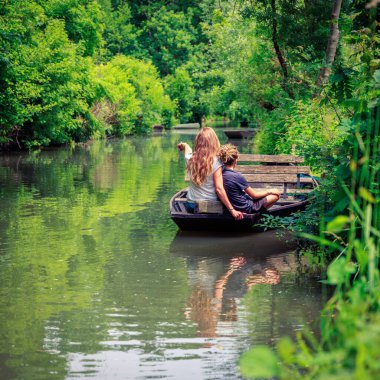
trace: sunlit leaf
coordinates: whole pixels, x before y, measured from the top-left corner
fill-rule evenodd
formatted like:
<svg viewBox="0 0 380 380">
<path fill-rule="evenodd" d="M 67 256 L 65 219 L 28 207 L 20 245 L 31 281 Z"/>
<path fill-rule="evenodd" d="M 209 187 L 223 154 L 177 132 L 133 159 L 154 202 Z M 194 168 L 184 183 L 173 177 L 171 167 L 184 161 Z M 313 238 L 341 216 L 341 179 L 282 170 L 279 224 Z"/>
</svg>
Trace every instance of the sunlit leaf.
<svg viewBox="0 0 380 380">
<path fill-rule="evenodd" d="M 336 250 L 341 251 L 345 248 L 342 246 L 324 238 L 307 233 L 299 233 L 298 236 L 314 241 L 321 245 L 325 246 L 330 247 Z"/>
<path fill-rule="evenodd" d="M 356 271 L 356 267 L 354 263 L 348 262 L 348 264 L 344 258 L 340 257 L 329 265 L 327 272 L 328 283 L 334 285 L 340 285 L 344 283 L 348 278 L 352 274 Z"/>
<path fill-rule="evenodd" d="M 359 194 L 362 198 L 371 203 L 374 203 L 375 201 L 374 197 L 366 188 L 362 187 L 360 187 L 359 190 Z"/>
<path fill-rule="evenodd" d="M 350 222 L 350 218 L 347 216 L 341 215 L 336 216 L 334 219 L 327 224 L 327 231 L 332 232 L 340 231 L 344 226 Z"/>
<path fill-rule="evenodd" d="M 252 378 L 262 378 L 267 379 L 279 375 L 279 370 L 278 359 L 274 352 L 270 348 L 266 346 L 258 346 L 242 355 L 240 362 L 241 371 L 243 375 Z"/>
<path fill-rule="evenodd" d="M 355 240 L 354 244 L 355 248 L 355 253 L 359 264 L 361 268 L 365 268 L 368 262 L 368 254 L 363 247 L 361 242 L 359 240 Z"/>
<path fill-rule="evenodd" d="M 293 356 L 295 352 L 295 345 L 293 341 L 288 337 L 285 337 L 280 340 L 277 345 L 277 350 L 280 356 L 285 363 L 289 363 L 289 364 L 293 362 Z"/>
</svg>

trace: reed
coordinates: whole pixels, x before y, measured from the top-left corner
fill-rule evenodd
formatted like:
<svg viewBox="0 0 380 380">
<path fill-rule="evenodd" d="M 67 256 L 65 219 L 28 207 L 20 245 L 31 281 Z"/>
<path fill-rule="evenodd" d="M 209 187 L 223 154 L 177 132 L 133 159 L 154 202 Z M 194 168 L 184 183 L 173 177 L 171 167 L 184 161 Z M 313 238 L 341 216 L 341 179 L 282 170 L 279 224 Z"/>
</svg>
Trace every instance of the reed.
<svg viewBox="0 0 380 380">
<path fill-rule="evenodd" d="M 307 379 L 378 379 L 380 375 L 380 364 L 378 360 L 380 356 L 380 276 L 379 267 L 380 245 L 380 157 L 379 108 L 375 107 L 365 112 L 356 112 L 352 122 L 354 129 L 350 143 L 349 180 L 340 182 L 341 189 L 347 200 L 347 207 L 331 221 L 326 224 L 322 223 L 320 236 L 309 235 L 304 232 L 303 236 L 317 242 L 326 255 L 334 257 L 327 269 L 326 283 L 335 289 L 333 295 L 326 304 L 321 315 L 321 335 L 319 340 L 306 330 L 298 334 L 295 342 L 288 338 L 283 338 L 278 342 L 275 352 L 264 346 L 255 347 L 241 357 L 241 369 L 244 376 L 251 378 Z"/>
</svg>

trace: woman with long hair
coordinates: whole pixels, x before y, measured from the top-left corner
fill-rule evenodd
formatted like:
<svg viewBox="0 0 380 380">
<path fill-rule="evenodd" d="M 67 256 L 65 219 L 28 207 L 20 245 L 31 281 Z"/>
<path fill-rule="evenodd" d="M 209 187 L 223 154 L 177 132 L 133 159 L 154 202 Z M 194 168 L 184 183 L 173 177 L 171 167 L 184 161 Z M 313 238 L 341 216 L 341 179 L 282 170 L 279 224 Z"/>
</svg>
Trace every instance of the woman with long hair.
<svg viewBox="0 0 380 380">
<path fill-rule="evenodd" d="M 222 175 L 222 163 L 218 157 L 218 153 L 220 148 L 220 142 L 214 130 L 208 127 L 202 127 L 196 137 L 193 151 L 188 144 L 182 142 L 178 144 L 178 149 L 184 152 L 187 163 L 187 172 L 191 181 L 188 190 L 188 199 L 193 201 L 206 200 L 215 201 L 219 199 L 229 211 L 234 218 L 238 220 L 243 218 L 243 214 L 239 211 L 235 210 L 230 202 L 224 189 Z"/>
</svg>

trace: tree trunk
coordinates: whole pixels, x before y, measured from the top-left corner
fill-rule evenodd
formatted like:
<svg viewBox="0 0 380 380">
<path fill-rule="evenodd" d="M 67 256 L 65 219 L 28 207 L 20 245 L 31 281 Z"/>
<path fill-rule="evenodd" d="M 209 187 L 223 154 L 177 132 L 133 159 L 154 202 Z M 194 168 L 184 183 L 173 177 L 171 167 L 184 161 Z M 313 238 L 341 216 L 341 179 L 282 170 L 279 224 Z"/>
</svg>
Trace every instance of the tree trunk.
<svg viewBox="0 0 380 380">
<path fill-rule="evenodd" d="M 288 83 L 288 71 L 287 64 L 278 44 L 277 33 L 277 17 L 276 4 L 276 0 L 271 0 L 272 20 L 272 39 L 275 51 L 283 73 L 283 79 L 282 84 L 281 84 L 283 88 L 288 94 L 292 99 L 295 97 L 289 88 Z"/>
<path fill-rule="evenodd" d="M 324 66 L 320 70 L 316 83 L 317 86 L 320 87 L 327 81 L 331 72 L 331 67 L 334 61 L 339 40 L 340 32 L 339 33 L 338 23 L 342 2 L 342 0 L 335 0 L 331 16 L 330 29 L 330 33 L 326 50 L 325 57 Z"/>
</svg>

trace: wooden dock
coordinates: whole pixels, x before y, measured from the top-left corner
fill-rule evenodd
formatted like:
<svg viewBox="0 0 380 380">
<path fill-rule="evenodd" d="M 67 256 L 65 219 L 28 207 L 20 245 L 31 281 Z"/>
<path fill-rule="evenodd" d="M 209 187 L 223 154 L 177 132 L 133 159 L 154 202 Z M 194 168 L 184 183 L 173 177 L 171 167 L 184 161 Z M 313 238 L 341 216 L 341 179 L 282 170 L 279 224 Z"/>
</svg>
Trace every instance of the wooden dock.
<svg viewBox="0 0 380 380">
<path fill-rule="evenodd" d="M 200 124 L 198 123 L 189 123 L 185 124 L 179 124 L 173 127 L 173 129 L 180 130 L 185 129 L 198 129 L 200 128 Z"/>
<path fill-rule="evenodd" d="M 228 129 L 224 130 L 223 131 L 228 138 L 231 139 L 246 139 L 252 137 L 256 132 L 256 130 L 254 129 Z"/>
</svg>

